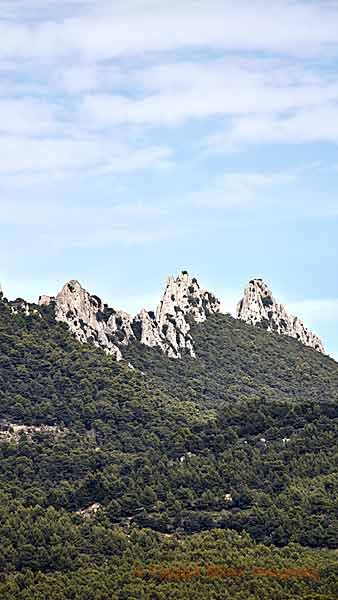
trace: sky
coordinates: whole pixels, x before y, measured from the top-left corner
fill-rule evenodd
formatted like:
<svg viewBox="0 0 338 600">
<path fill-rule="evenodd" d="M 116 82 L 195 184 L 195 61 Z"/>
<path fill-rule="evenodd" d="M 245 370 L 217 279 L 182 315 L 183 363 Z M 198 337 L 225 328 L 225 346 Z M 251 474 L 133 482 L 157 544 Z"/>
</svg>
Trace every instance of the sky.
<svg viewBox="0 0 338 600">
<path fill-rule="evenodd" d="M 269 283 L 274 295 L 321 337 L 329 354 L 338 359 L 338 196 L 338 2 L 322 0 L 183 0 L 0 0 L 0 281 L 6 296 L 36 300 L 40 293 L 55 294 L 68 279 L 76 279 L 111 305 L 136 313 L 141 308 L 153 309 L 158 302 L 168 276 L 186 269 L 221 299 L 226 310 L 232 313 L 249 279 L 260 276 Z"/>
</svg>

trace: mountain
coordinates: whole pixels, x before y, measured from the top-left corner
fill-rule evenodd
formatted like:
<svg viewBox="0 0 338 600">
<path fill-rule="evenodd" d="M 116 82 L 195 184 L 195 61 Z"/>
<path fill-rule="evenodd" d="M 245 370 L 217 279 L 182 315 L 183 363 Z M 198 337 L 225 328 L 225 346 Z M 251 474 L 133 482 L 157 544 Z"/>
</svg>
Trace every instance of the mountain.
<svg viewBox="0 0 338 600">
<path fill-rule="evenodd" d="M 182 271 L 177 278 L 169 277 L 163 297 L 157 309 L 156 317 L 160 331 L 163 333 L 169 344 L 171 350 L 167 355 L 181 357 L 181 351 L 186 350 L 190 356 L 195 356 L 194 342 L 190 334 L 191 326 L 191 322 L 197 323 L 201 323 L 205 321 L 207 317 L 220 311 L 220 302 L 213 294 L 201 288 L 196 278 L 190 276 L 186 271 Z"/>
<path fill-rule="evenodd" d="M 286 311 L 285 307 L 276 301 L 266 283 L 261 279 L 252 279 L 245 289 L 243 297 L 238 304 L 237 309 L 237 318 L 254 325 L 258 324 L 263 327 L 268 331 L 272 331 L 295 338 L 305 345 L 324 353 L 325 351 L 322 343 L 318 336 L 313 333 L 306 328 L 299 318 L 291 315 Z"/>
<path fill-rule="evenodd" d="M 213 294 L 201 289 L 196 279 L 189 276 L 185 270 L 177 277 L 168 279 L 165 291 L 156 313 L 143 309 L 134 317 L 123 311 L 110 308 L 97 296 L 89 294 L 78 281 L 72 280 L 64 285 L 61 291 L 54 298 L 43 294 L 39 299 L 39 306 L 45 306 L 51 304 L 55 305 L 55 320 L 67 323 L 72 332 L 81 343 L 89 342 L 103 349 L 117 360 L 122 360 L 122 347 L 128 345 L 130 341 L 135 340 L 146 346 L 157 347 L 164 353 L 173 358 L 181 358 L 183 351 L 195 356 L 193 340 L 190 335 L 190 321 L 203 322 L 208 315 L 219 311 L 220 303 Z"/>
<path fill-rule="evenodd" d="M 168 278 L 163 296 L 155 312 L 143 309 L 134 317 L 122 310 L 110 307 L 97 296 L 86 291 L 77 280 L 72 280 L 65 284 L 55 298 L 43 294 L 39 299 L 39 305 L 44 307 L 52 303 L 55 307 L 55 317 L 57 321 L 65 322 L 78 340 L 83 343 L 93 343 L 118 360 L 122 360 L 125 349 L 130 343 L 139 342 L 144 346 L 158 349 L 170 358 L 180 358 L 187 356 L 196 357 L 196 345 L 190 331 L 194 324 L 203 323 L 208 317 L 221 312 L 221 304 L 214 294 L 202 288 L 195 277 L 190 276 L 187 271 L 182 271 L 176 278 L 172 277 Z M 268 330 L 293 337 L 302 343 L 324 352 L 323 346 L 318 337 L 307 329 L 297 317 L 290 316 L 282 305 L 276 302 L 266 284 L 259 278 L 250 281 L 237 308 L 237 318 L 253 325 L 259 325 Z"/>
<path fill-rule="evenodd" d="M 144 344 L 135 324 L 138 317 L 127 318 L 86 292 L 76 281 L 57 298 L 41 298 L 38 304 L 0 299 L 0 517 L 2 542 L 0 552 L 0 591 L 4 600 L 69 600 L 105 600 L 109 598 L 239 598 L 334 600 L 338 583 L 336 556 L 338 533 L 338 365 L 332 359 L 292 338 L 220 313 L 218 302 L 185 273 L 167 283 L 165 298 L 155 315 L 148 314 L 161 340 L 168 344 L 165 315 L 173 316 L 181 331 L 186 321 L 185 346 L 177 346 L 182 358 L 172 357 L 158 345 Z M 113 348 L 100 343 L 104 337 L 122 353 L 119 362 Z M 217 570 L 220 566 L 237 571 L 239 577 Z M 193 355 L 187 346 L 187 336 L 193 341 Z"/>
<path fill-rule="evenodd" d="M 137 369 L 145 373 L 155 381 L 155 385 L 182 399 L 190 399 L 199 404 L 213 408 L 221 404 L 230 402 L 237 403 L 243 400 L 300 402 L 300 400 L 327 401 L 338 402 L 337 364 L 334 360 L 310 347 L 305 346 L 292 337 L 279 335 L 275 332 L 267 332 L 264 328 L 255 327 L 231 316 L 219 313 L 209 316 L 205 322 L 192 325 L 191 333 L 196 349 L 196 357 L 185 356 L 183 360 L 173 362 L 154 349 L 142 347 L 135 341 L 125 348 L 124 357 Z"/>
</svg>

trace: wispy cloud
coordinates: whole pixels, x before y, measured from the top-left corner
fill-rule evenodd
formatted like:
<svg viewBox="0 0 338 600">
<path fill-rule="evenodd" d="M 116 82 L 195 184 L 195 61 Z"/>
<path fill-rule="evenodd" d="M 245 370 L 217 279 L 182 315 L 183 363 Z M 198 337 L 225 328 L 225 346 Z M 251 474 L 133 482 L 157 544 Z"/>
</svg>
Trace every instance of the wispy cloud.
<svg viewBox="0 0 338 600">
<path fill-rule="evenodd" d="M 337 46 L 337 20 L 338 10 L 336 4 L 324 1 L 319 4 L 299 1 L 277 0 L 273 2 L 241 0 L 235 3 L 225 0 L 211 0 L 207 3 L 188 0 L 183 3 L 176 0 L 170 3 L 163 3 L 156 0 L 118 0 L 113 3 L 100 0 L 93 5 L 83 2 L 70 2 L 71 12 L 65 2 L 58 3 L 58 19 L 52 18 L 50 11 L 56 8 L 56 2 L 47 2 L 42 13 L 46 20 L 35 24 L 19 22 L 22 12 L 35 17 L 39 14 L 31 0 L 14 8 L 6 1 L 2 7 L 2 15 L 8 18 L 8 22 L 0 26 L 0 56 L 24 58 L 37 57 L 41 60 L 49 60 L 56 56 L 68 56 L 74 53 L 87 57 L 106 59 L 123 54 L 137 54 L 141 52 L 168 51 L 180 48 L 210 48 L 283 52 L 297 54 L 309 54 L 320 51 L 328 51 Z"/>
<path fill-rule="evenodd" d="M 267 198 L 264 191 L 271 191 L 271 189 L 290 184 L 296 180 L 298 176 L 296 172 L 244 172 L 228 172 L 218 178 L 208 186 L 208 188 L 190 193 L 186 198 L 187 205 L 194 205 L 199 207 L 226 208 L 237 208 L 250 206 L 256 210 L 258 204 L 263 204 L 268 201 L 270 205 L 272 201 L 269 195 Z"/>
<path fill-rule="evenodd" d="M 244 60 L 234 57 L 192 63 L 182 62 L 132 70 L 127 76 L 134 84 L 134 95 L 123 95 L 119 93 L 92 94 L 85 97 L 83 103 L 83 110 L 88 119 L 113 125 L 124 123 L 173 125 L 192 118 L 202 119 L 214 116 L 259 115 L 278 115 L 291 111 L 304 110 L 325 110 L 329 102 L 338 102 L 338 86 L 335 79 L 302 67 L 295 68 L 287 62 L 261 59 Z M 239 136 L 241 120 L 237 125 Z M 247 118 L 249 125 L 251 116 Z M 287 137 L 288 131 L 283 135 Z"/>
<path fill-rule="evenodd" d="M 38 100 L 27 98 L 21 101 L 15 98 L 8 98 L 6 99 L 0 99 L 0 135 L 8 134 L 15 135 L 38 135 L 57 131 L 56 112 L 57 110 L 51 101 L 49 103 Z"/>
<path fill-rule="evenodd" d="M 331 104 L 309 109 L 299 109 L 291 115 L 262 116 L 257 114 L 234 119 L 224 132 L 218 132 L 208 137 L 207 144 L 209 151 L 224 151 L 233 150 L 243 145 L 277 144 L 300 144 L 324 142 L 338 144 L 338 104 Z"/>
<path fill-rule="evenodd" d="M 173 237 L 173 232 L 164 227 L 160 229 L 158 226 L 151 228 L 135 229 L 135 227 L 126 225 L 117 226 L 113 223 L 111 226 L 99 227 L 87 227 L 75 232 L 65 229 L 61 232 L 49 232 L 40 236 L 42 244 L 47 243 L 55 249 L 101 249 L 109 248 L 115 245 L 121 246 L 136 246 L 155 243 Z"/>
<path fill-rule="evenodd" d="M 29 182 L 28 175 L 32 183 L 45 176 L 58 178 L 62 176 L 85 173 L 87 174 L 124 173 L 139 169 L 154 168 L 158 166 L 168 166 L 172 153 L 172 149 L 161 147 L 135 148 L 103 140 L 102 138 L 90 138 L 80 139 L 43 137 L 38 139 L 12 136 L 2 136 L 0 140 L 0 154 L 2 158 L 0 164 L 0 173 L 4 176 L 1 181 L 2 185 L 11 185 L 13 176 L 13 184 L 17 186 L 20 182 L 20 177 L 23 176 L 22 185 Z"/>
<path fill-rule="evenodd" d="M 172 159 L 172 146 L 162 142 L 167 133 L 160 127 L 181 127 L 193 119 L 199 123 L 208 123 L 208 133 L 194 149 L 196 157 L 202 144 L 210 152 L 238 148 L 246 144 L 328 142 L 338 142 L 338 85 L 326 59 L 338 53 L 338 7 L 331 2 L 314 3 L 280 0 L 268 4 L 262 0 L 232 2 L 221 0 L 162 3 L 155 0 L 118 0 L 113 3 L 101 0 L 93 4 L 85 0 L 5 2 L 0 7 L 0 151 L 1 155 L 0 172 L 10 186 L 12 173 L 18 174 L 23 182 L 38 182 L 45 176 L 57 178 L 85 171 L 101 174 L 170 166 Z"/>
<path fill-rule="evenodd" d="M 77 229 L 82 230 L 98 227 L 106 227 L 110 222 L 112 228 L 123 228 L 128 221 L 131 225 L 134 219 L 137 224 L 143 221 L 149 224 L 160 217 L 167 218 L 167 212 L 165 208 L 155 205 L 150 205 L 142 201 L 132 201 L 127 203 L 110 201 L 101 206 L 100 210 L 92 203 L 82 203 L 81 198 L 69 205 L 62 197 L 58 203 L 41 200 L 31 201 L 0 198 L 0 226 L 31 226 L 40 227 L 45 231 L 47 227 L 51 229 L 64 227 L 66 231 L 69 227 L 69 235 Z"/>
</svg>

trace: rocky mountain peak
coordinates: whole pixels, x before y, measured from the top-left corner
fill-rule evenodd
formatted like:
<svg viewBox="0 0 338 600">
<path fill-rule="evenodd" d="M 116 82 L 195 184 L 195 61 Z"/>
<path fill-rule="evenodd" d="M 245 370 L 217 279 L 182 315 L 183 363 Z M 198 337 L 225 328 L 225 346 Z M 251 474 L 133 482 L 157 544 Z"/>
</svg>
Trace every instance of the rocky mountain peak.
<svg viewBox="0 0 338 600">
<path fill-rule="evenodd" d="M 182 271 L 177 277 L 170 276 L 167 280 L 164 292 L 156 311 L 142 309 L 135 317 L 124 311 L 113 308 L 104 303 L 97 295 L 91 294 L 75 279 L 68 281 L 56 296 L 40 295 L 38 303 L 41 308 L 53 304 L 56 320 L 66 323 L 70 330 L 81 343 L 91 343 L 101 348 L 117 360 L 123 359 L 123 348 L 131 342 L 136 341 L 146 346 L 157 348 L 162 352 L 172 358 L 180 358 L 184 355 L 196 356 L 196 350 L 192 332 L 193 323 L 202 323 L 211 315 L 222 312 L 220 302 L 213 294 L 202 287 L 197 280 L 186 271 Z M 319 337 L 306 328 L 299 318 L 289 313 L 283 305 L 277 302 L 267 284 L 259 277 L 250 280 L 244 291 L 244 295 L 237 306 L 237 318 L 253 325 L 259 325 L 267 330 L 295 338 L 305 345 L 324 353 L 324 347 Z M 19 298 L 8 303 L 13 313 L 41 314 L 40 308 Z M 0 299 L 4 297 L 1 291 Z"/>
<path fill-rule="evenodd" d="M 220 308 L 220 302 L 213 294 L 201 288 L 196 278 L 189 275 L 187 271 L 183 271 L 175 278 L 171 276 L 168 278 L 167 283 L 163 297 L 157 309 L 156 317 L 161 326 L 167 315 L 176 316 L 178 312 L 184 313 L 186 315 L 190 315 L 196 323 L 205 321 L 208 315 L 219 312 Z"/>
<path fill-rule="evenodd" d="M 168 278 L 167 283 L 163 297 L 157 309 L 156 318 L 160 331 L 169 344 L 168 351 L 169 356 L 175 356 L 180 357 L 182 349 L 186 351 L 192 356 L 195 356 L 195 352 L 192 339 L 190 333 L 191 325 L 191 321 L 198 323 L 205 321 L 208 316 L 220 311 L 220 302 L 213 294 L 201 288 L 196 278 L 189 275 L 187 271 L 182 271 L 176 278 L 172 277 Z"/>
<path fill-rule="evenodd" d="M 237 306 L 237 318 L 253 325 L 260 324 L 268 330 L 295 338 L 304 344 L 324 353 L 324 348 L 320 338 L 306 328 L 300 319 L 288 313 L 284 306 L 276 301 L 271 291 L 265 282 L 260 277 L 249 281 L 247 286 L 244 291 L 244 295 Z"/>
<path fill-rule="evenodd" d="M 67 323 L 72 332 L 81 343 L 92 343 L 97 346 L 103 348 L 107 354 L 114 356 L 117 360 L 121 360 L 122 356 L 118 343 L 125 343 L 126 338 L 132 333 L 130 327 L 131 317 L 125 313 L 120 314 L 113 309 L 109 309 L 107 304 L 104 304 L 98 296 L 91 294 L 85 290 L 77 280 L 71 280 L 65 284 L 55 299 L 55 316 L 56 320 Z M 47 303 L 47 297 L 43 295 L 40 299 L 40 303 Z"/>
<path fill-rule="evenodd" d="M 98 297 L 87 292 L 77 280 L 71 280 L 65 284 L 56 297 L 41 294 L 38 305 L 44 306 L 54 303 L 56 320 L 67 323 L 72 332 L 81 343 L 92 343 L 112 355 L 119 361 L 122 357 L 122 348 L 134 339 L 147 346 L 159 348 L 162 352 L 173 358 L 181 358 L 184 351 L 195 357 L 195 351 L 193 342 L 190 332 L 192 322 L 202 323 L 210 315 L 220 311 L 220 303 L 213 294 L 201 288 L 195 277 L 190 276 L 186 271 L 182 271 L 178 277 L 169 277 L 163 296 L 156 312 L 143 309 L 134 317 L 123 311 L 111 308 Z"/>
</svg>

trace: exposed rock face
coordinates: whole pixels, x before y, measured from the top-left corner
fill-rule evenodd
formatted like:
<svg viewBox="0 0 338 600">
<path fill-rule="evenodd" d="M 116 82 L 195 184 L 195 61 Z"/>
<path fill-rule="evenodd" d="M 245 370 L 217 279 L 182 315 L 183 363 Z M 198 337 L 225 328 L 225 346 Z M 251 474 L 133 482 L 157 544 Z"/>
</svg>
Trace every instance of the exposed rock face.
<svg viewBox="0 0 338 600">
<path fill-rule="evenodd" d="M 41 306 L 47 306 L 51 304 L 53 302 L 55 302 L 55 297 L 50 296 L 45 294 L 39 296 L 38 305 Z"/>
<path fill-rule="evenodd" d="M 9 305 L 13 314 L 18 314 L 22 313 L 26 316 L 27 316 L 39 313 L 35 306 L 27 302 L 23 299 L 21 298 L 17 298 L 17 299 L 9 302 Z"/>
<path fill-rule="evenodd" d="M 61 436 L 65 433 L 59 428 L 55 426 L 43 425 L 38 426 L 28 425 L 21 425 L 2 421 L 0 424 L 0 441 L 4 440 L 8 441 L 12 441 L 19 442 L 21 435 L 25 435 L 31 439 L 35 434 L 39 433 L 51 435 L 55 437 Z"/>
<path fill-rule="evenodd" d="M 167 343 L 163 334 L 161 334 L 154 312 L 143 309 L 135 316 L 132 326 L 135 337 L 140 343 L 150 347 L 159 347 L 163 352 L 167 352 Z"/>
<path fill-rule="evenodd" d="M 157 348 L 162 352 L 172 358 L 181 358 L 185 353 L 195 358 L 196 350 L 191 333 L 192 323 L 201 323 L 213 314 L 221 312 L 220 302 L 214 295 L 201 287 L 195 278 L 190 276 L 186 271 L 182 271 L 177 278 L 169 276 L 163 296 L 155 312 L 143 309 L 134 317 L 123 311 L 111 308 L 98 297 L 87 292 L 78 281 L 72 280 L 65 284 L 57 296 L 40 295 L 38 302 L 39 306 L 55 305 L 55 320 L 67 323 L 71 331 L 81 343 L 91 343 L 100 348 L 117 360 L 121 360 L 123 347 L 136 340 L 146 346 Z M 268 287 L 262 279 L 252 279 L 245 290 L 244 295 L 237 307 L 237 318 L 254 325 L 259 324 L 267 330 L 290 336 L 319 351 L 324 352 L 323 344 L 317 336 L 306 328 L 299 318 L 289 314 L 284 307 L 276 301 Z M 20 298 L 9 303 L 12 313 L 41 314 L 36 305 L 27 303 Z"/>
<path fill-rule="evenodd" d="M 130 339 L 134 339 L 134 334 L 132 326 L 133 320 L 131 316 L 127 313 L 119 310 L 115 311 L 112 309 L 108 309 L 106 305 L 105 310 L 108 311 L 113 311 L 107 322 L 106 327 L 106 331 L 109 335 L 113 335 L 116 343 L 126 345 L 129 343 Z"/>
<path fill-rule="evenodd" d="M 62 290 L 57 295 L 55 301 L 55 314 L 56 320 L 67 323 L 72 332 L 80 342 L 85 343 L 89 342 L 104 349 L 106 353 L 114 356 L 117 360 L 121 360 L 122 356 L 121 352 L 117 344 L 118 319 L 117 312 L 103 304 L 100 298 L 87 292 L 77 280 L 71 280 L 63 286 Z M 121 343 L 125 338 L 126 334 L 125 330 L 126 326 L 126 314 L 121 315 Z"/>
<path fill-rule="evenodd" d="M 220 311 L 220 303 L 214 295 L 201 288 L 196 279 L 191 277 L 184 271 L 176 279 L 172 277 L 168 279 L 163 298 L 158 307 L 156 313 L 142 309 L 134 318 L 124 311 L 115 310 L 102 303 L 101 299 L 94 295 L 89 294 L 78 281 L 72 280 L 65 284 L 55 298 L 47 295 L 39 296 L 39 306 L 45 306 L 55 302 L 55 314 L 56 320 L 67 323 L 71 331 L 81 343 L 93 343 L 118 360 L 122 358 L 121 348 L 132 340 L 137 340 L 146 346 L 159 348 L 162 352 L 173 358 L 180 358 L 184 350 L 194 357 L 195 351 L 190 331 L 192 322 L 202 323 L 210 314 Z"/>
<path fill-rule="evenodd" d="M 253 279 L 249 283 L 244 292 L 244 296 L 237 305 L 237 318 L 254 325 L 260 323 L 269 331 L 274 331 L 297 339 L 305 345 L 312 347 L 318 351 L 325 353 L 321 340 L 313 333 L 306 328 L 299 318 L 289 314 L 283 305 L 277 303 L 270 290 L 262 279 Z"/>
<path fill-rule="evenodd" d="M 186 350 L 191 356 L 195 356 L 193 341 L 189 332 L 191 328 L 190 323 L 192 321 L 200 323 L 206 320 L 207 316 L 216 313 L 220 311 L 220 302 L 214 295 L 200 287 L 196 279 L 191 277 L 186 271 L 183 271 L 177 278 L 169 277 L 163 298 L 157 309 L 156 318 L 161 333 L 167 341 L 168 346 L 167 350 L 167 354 L 172 357 L 181 357 L 181 351 Z"/>
<path fill-rule="evenodd" d="M 85 508 L 78 510 L 75 514 L 79 515 L 85 518 L 91 518 L 95 516 L 97 512 L 101 509 L 102 505 L 100 503 L 96 502 Z"/>
</svg>

